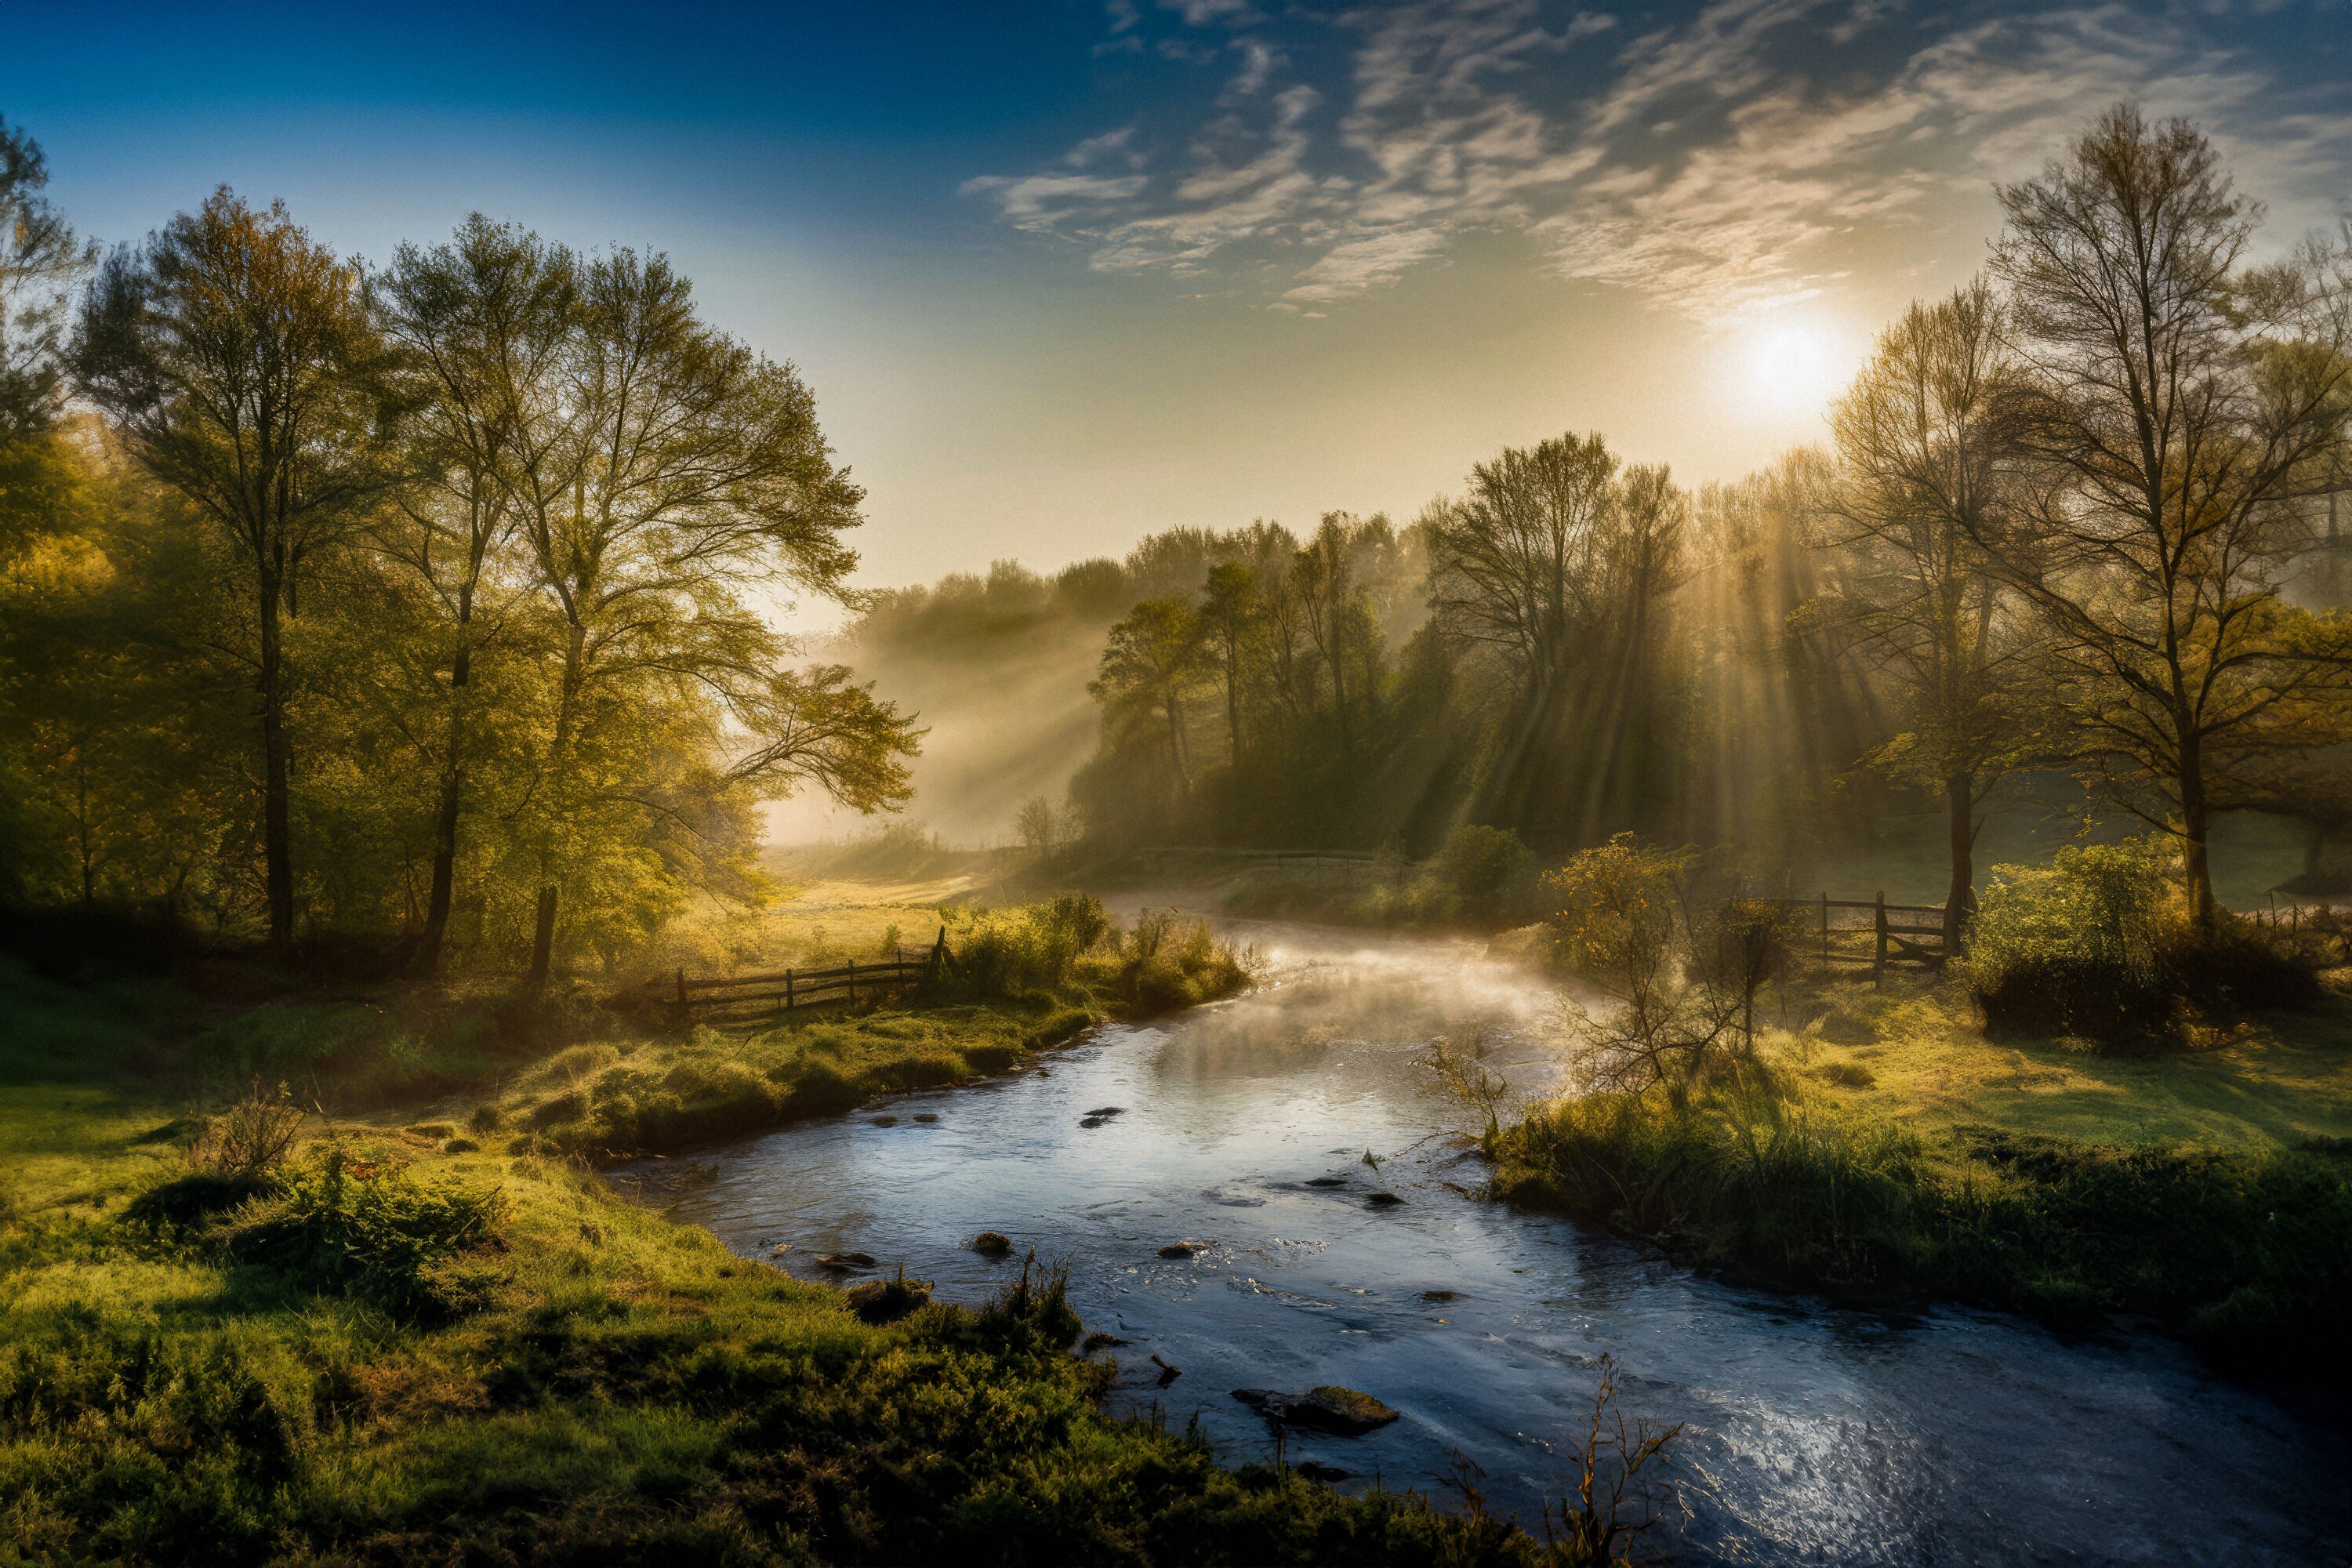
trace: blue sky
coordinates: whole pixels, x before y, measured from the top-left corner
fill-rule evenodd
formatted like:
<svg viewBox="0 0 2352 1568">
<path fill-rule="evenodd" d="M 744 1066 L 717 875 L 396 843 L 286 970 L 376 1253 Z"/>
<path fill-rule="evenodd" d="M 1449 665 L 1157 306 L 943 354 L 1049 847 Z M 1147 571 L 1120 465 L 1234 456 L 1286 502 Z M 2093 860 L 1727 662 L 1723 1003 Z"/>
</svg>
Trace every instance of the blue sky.
<svg viewBox="0 0 2352 1568">
<path fill-rule="evenodd" d="M 1014 555 L 1050 567 L 1178 522 L 1309 521 L 1325 508 L 1410 513 L 1500 445 L 1588 427 L 1693 479 L 1731 477 L 1820 432 L 1821 405 L 1890 310 L 1964 281 L 1998 224 L 1990 183 L 2032 171 L 2080 121 L 2120 95 L 2200 120 L 2270 210 L 2273 245 L 2352 211 L 2352 5 L 1947 6 L 1779 0 L 1615 8 L 1505 0 L 1307 7 L 1264 0 L 1112 0 L 1013 5 L 151 5 L 0 0 L 0 111 L 46 143 L 59 200 L 89 234 L 131 239 L 223 182 L 288 204 L 323 239 L 367 258 L 485 210 L 576 244 L 666 248 L 697 280 L 710 317 L 808 374 L 837 447 L 870 489 L 866 581 L 897 583 Z"/>
</svg>

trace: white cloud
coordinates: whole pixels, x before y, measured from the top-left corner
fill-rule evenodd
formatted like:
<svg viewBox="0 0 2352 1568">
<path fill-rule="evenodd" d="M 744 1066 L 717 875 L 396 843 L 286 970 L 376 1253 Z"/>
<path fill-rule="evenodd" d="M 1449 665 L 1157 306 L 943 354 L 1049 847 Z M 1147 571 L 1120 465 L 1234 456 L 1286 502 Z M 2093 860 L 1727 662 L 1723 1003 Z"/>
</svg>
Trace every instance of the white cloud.
<svg viewBox="0 0 2352 1568">
<path fill-rule="evenodd" d="M 1097 268 L 1195 275 L 1224 268 L 1278 300 L 1328 303 L 1381 286 L 1443 257 L 1456 236 L 1482 227 L 1530 234 L 1561 276 L 1621 287 L 1697 319 L 1725 319 L 1805 297 L 1838 273 L 1856 231 L 1916 223 L 2038 165 L 2094 110 L 2120 96 L 2138 96 L 2153 112 L 2190 112 L 2214 134 L 2249 187 L 2287 195 L 2303 223 L 2324 217 L 2344 200 L 2352 152 L 2351 89 L 2286 102 L 2263 63 L 2228 47 L 2222 23 L 2100 4 L 1946 25 L 1869 0 L 1714 0 L 1685 21 L 1621 40 L 1611 18 L 1520 0 L 1428 0 L 1328 17 L 1290 12 L 1276 23 L 1244 0 L 1160 0 L 1188 26 L 1227 28 L 1237 68 L 1192 123 L 1157 128 L 1161 154 L 1146 163 L 1130 126 L 1079 144 L 1055 169 L 967 182 L 1013 225 L 1081 238 Z M 1140 45 L 1141 12 L 1113 4 L 1113 37 Z M 1206 47 L 1171 36 L 1152 47 L 1202 59 Z"/>
</svg>

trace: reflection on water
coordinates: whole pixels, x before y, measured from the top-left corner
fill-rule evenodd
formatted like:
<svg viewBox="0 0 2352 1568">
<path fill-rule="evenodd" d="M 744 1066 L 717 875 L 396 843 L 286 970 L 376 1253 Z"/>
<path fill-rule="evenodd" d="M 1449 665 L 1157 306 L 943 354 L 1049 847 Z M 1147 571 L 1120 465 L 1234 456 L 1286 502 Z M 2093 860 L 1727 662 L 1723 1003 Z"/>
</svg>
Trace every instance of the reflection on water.
<svg viewBox="0 0 2352 1568">
<path fill-rule="evenodd" d="M 2180 1348 L 2162 1342 L 2064 1341 L 2008 1318 L 1949 1310 L 1900 1321 L 1736 1289 L 1671 1267 L 1643 1248 L 1464 1196 L 1483 1176 L 1419 1061 L 1433 1034 L 1485 1023 L 1522 1082 L 1551 1071 L 1538 1034 L 1553 1004 L 1542 986 L 1463 947 L 1419 941 L 1371 943 L 1276 927 L 1273 982 L 1250 995 L 1150 1027 L 1108 1027 L 1030 1072 L 975 1088 L 908 1097 L 887 1129 L 856 1114 L 642 1168 L 647 1197 L 751 1255 L 814 1278 L 815 1254 L 856 1248 L 937 1282 L 944 1299 L 979 1301 L 1020 1267 L 972 1255 L 962 1244 L 987 1229 L 1070 1264 L 1073 1301 L 1090 1327 L 1125 1338 L 1113 1407 L 1199 1418 L 1232 1458 L 1268 1451 L 1267 1429 L 1229 1391 L 1339 1383 L 1378 1394 L 1404 1418 L 1364 1438 L 1292 1437 L 1287 1454 L 1425 1489 L 1457 1452 L 1476 1463 L 1491 1503 L 1531 1519 L 1540 1498 L 1558 1494 L 1605 1353 L 1614 1356 L 1625 1408 L 1655 1423 L 1684 1423 L 1671 1468 L 1692 1514 L 1681 1531 L 1687 1556 L 1756 1563 L 2305 1563 L 2342 1560 L 2352 1531 L 2345 1441 L 2302 1426 L 2261 1394 L 2213 1380 Z M 1156 1256 L 1177 1240 L 1198 1247 L 1190 1258 Z M 1183 1374 L 1162 1388 L 1153 1353 Z"/>
</svg>

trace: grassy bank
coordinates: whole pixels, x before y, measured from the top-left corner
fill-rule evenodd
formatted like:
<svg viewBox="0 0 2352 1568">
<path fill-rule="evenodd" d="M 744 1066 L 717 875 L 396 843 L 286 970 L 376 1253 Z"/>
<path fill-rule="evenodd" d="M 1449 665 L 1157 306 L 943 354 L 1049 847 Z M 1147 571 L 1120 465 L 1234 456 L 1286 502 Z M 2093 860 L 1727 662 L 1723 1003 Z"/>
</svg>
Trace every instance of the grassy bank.
<svg viewBox="0 0 2352 1568">
<path fill-rule="evenodd" d="M 1445 1514 L 1396 1493 L 1350 1500 L 1278 1468 L 1224 1468 L 1186 1434 L 1103 1416 L 1094 1405 L 1110 1368 L 1070 1353 L 1081 1328 L 1051 1277 L 1009 1265 L 1005 1294 L 979 1309 L 928 1302 L 924 1289 L 845 1292 L 798 1282 L 616 1197 L 567 1146 L 607 1152 L 630 1094 L 641 1134 L 656 1093 L 673 1092 L 678 1134 L 738 1101 L 692 1083 L 756 1082 L 764 1115 L 825 1108 L 817 1063 L 847 1097 L 872 1084 L 992 1068 L 1086 1012 L 1065 994 L 1026 994 L 1005 972 L 961 981 L 998 994 L 746 1035 L 577 1040 L 541 1060 L 493 1010 L 461 998 L 305 997 L 252 1005 L 196 997 L 167 981 L 51 982 L 0 963 L 0 1563 L 635 1563 L 1066 1562 L 1533 1563 L 1563 1560 L 1496 1521 Z M 256 1068 L 276 1054 L 344 1104 L 328 1120 L 250 1105 L 290 1131 L 283 1154 L 238 1164 L 220 1134 L 260 1122 L 197 1116 L 188 1096 L 207 1072 Z M 1167 982 L 1097 957 L 1066 977 L 1098 1006 L 1146 1005 Z M 538 1109 L 572 1094 L 581 1113 L 550 1121 Z"/>
<path fill-rule="evenodd" d="M 2085 1325 L 2111 1313 L 2149 1314 L 2221 1355 L 2347 1380 L 2352 1365 L 2336 1327 L 2352 1270 L 2352 1021 L 2344 1007 L 2242 1022 L 2189 1050 L 2136 1058 L 2100 1055 L 2062 1040 L 1989 1042 L 1977 1036 L 1955 993 L 1835 993 L 1802 1033 L 1768 1037 L 1759 1070 L 1674 1103 L 1665 1096 L 1596 1095 L 1544 1105 L 1493 1141 L 1502 1192 L 1663 1241 L 1687 1257 L 1776 1282 L 1890 1301 L 1948 1297 L 2030 1311 L 2056 1325 Z"/>
</svg>

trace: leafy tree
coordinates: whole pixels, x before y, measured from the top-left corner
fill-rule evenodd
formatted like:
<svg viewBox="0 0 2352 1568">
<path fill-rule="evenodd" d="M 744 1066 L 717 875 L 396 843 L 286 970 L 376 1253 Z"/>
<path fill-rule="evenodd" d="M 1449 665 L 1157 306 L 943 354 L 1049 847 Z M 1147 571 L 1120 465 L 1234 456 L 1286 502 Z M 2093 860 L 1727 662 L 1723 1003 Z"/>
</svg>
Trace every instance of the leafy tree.
<svg viewBox="0 0 2352 1568">
<path fill-rule="evenodd" d="M 1200 685 L 1206 672 L 1200 623 L 1182 600 L 1163 597 L 1145 600 L 1112 627 L 1100 661 L 1099 674 L 1088 688 L 1115 717 L 1149 712 L 1164 721 L 1170 770 L 1180 795 L 1190 793 L 1191 782 L 1186 760 L 1184 703 Z"/>
<path fill-rule="evenodd" d="M 1198 616 L 1201 631 L 1213 655 L 1223 689 L 1226 718 L 1229 763 L 1239 761 L 1244 735 L 1242 719 L 1245 660 L 1256 630 L 1259 595 L 1256 577 L 1245 562 L 1232 560 L 1210 567 Z"/>
<path fill-rule="evenodd" d="M 294 932 L 295 881 L 289 813 L 292 742 L 288 730 L 284 621 L 298 613 L 302 580 L 343 537 L 386 479 L 384 353 L 366 312 L 357 273 L 291 221 L 281 202 L 257 211 L 223 186 L 195 214 L 177 216 L 142 247 L 110 256 L 83 309 L 74 351 L 81 387 L 111 417 L 137 458 L 219 529 L 239 557 L 255 617 L 249 655 L 258 702 L 265 901 L 270 942 L 282 950 Z"/>
<path fill-rule="evenodd" d="M 482 741 L 474 686 L 474 663 L 514 606 L 510 552 L 519 514 L 509 479 L 533 393 L 545 386 L 572 330 L 576 280 L 572 257 L 525 231 L 474 215 L 448 243 L 428 249 L 404 244 L 373 293 L 386 337 L 399 349 L 415 414 L 406 446 L 408 480 L 371 533 L 380 554 L 415 580 L 439 624 L 428 662 L 444 690 L 442 736 L 431 749 L 437 784 L 429 881 L 415 964 L 429 975 L 439 963 L 450 912 L 469 763 Z"/>
<path fill-rule="evenodd" d="M 564 346 L 514 405 L 528 413 L 503 448 L 500 469 L 522 539 L 556 620 L 552 702 L 531 807 L 539 873 L 527 984 L 543 983 L 552 963 L 562 875 L 586 876 L 597 847 L 612 841 L 611 814 L 658 809 L 635 784 L 629 730 L 649 692 L 697 692 L 717 701 L 748 738 L 744 756 L 724 776 L 774 793 L 811 777 L 867 808 L 905 797 L 904 758 L 916 745 L 910 723 L 834 671 L 795 677 L 779 667 L 787 646 L 740 599 L 742 589 L 767 582 L 841 597 L 856 556 L 840 536 L 856 524 L 861 491 L 831 461 L 808 390 L 791 366 L 769 362 L 697 319 L 688 282 L 662 258 L 623 250 L 582 265 Z"/>
<path fill-rule="evenodd" d="M 2086 771 L 2124 806 L 2178 837 L 2190 910 L 2200 929 L 2214 918 L 2208 845 L 2210 819 L 2231 776 L 2263 753 L 2326 742 L 2345 732 L 2341 676 L 2352 660 L 2352 627 L 2291 609 L 2277 591 L 2295 542 L 2294 477 L 2343 438 L 2352 379 L 2343 287 L 2318 256 L 2264 273 L 2241 267 L 2258 213 L 2234 192 L 2210 142 L 2183 120 L 2152 125 L 2127 103 L 2106 111 L 2041 176 L 2000 188 L 2007 220 L 1994 270 L 2008 286 L 2026 373 L 2013 415 L 2018 442 L 2047 476 L 2043 502 L 1986 537 L 2005 574 L 2051 626 L 2071 690 L 2073 744 Z"/>
<path fill-rule="evenodd" d="M 42 194 L 49 178 L 42 149 L 26 132 L 0 119 L 0 447 L 27 437 L 52 422 L 59 405 L 64 379 L 61 349 L 69 288 L 96 260 L 95 246 L 78 239 L 70 226 Z"/>
<path fill-rule="evenodd" d="M 1832 509 L 1850 565 L 1832 601 L 1840 619 L 1897 689 L 1904 729 L 1868 757 L 1888 773 L 1942 791 L 1948 808 L 1949 873 L 1944 921 L 1947 948 L 1957 952 L 1974 899 L 1973 851 L 1984 792 L 2030 755 L 2022 666 L 2032 648 L 2011 591 L 2003 586 L 1980 542 L 2019 498 L 2001 408 L 2016 368 L 2002 340 L 2001 311 L 1990 289 L 1979 280 L 1933 306 L 1916 304 L 1882 335 L 1872 358 L 1833 413 L 1833 424 L 1846 481 Z"/>
</svg>

